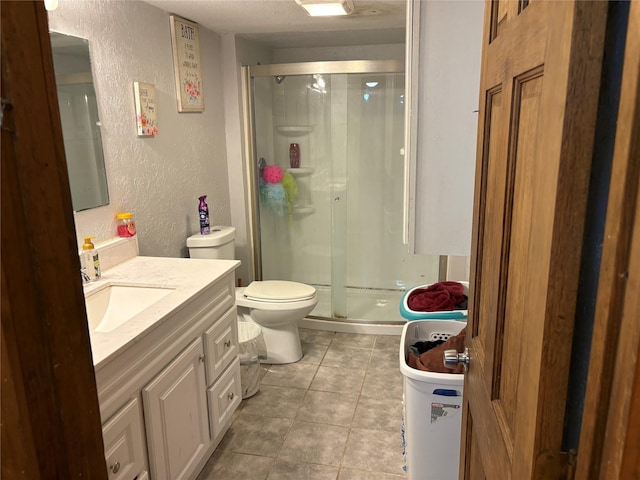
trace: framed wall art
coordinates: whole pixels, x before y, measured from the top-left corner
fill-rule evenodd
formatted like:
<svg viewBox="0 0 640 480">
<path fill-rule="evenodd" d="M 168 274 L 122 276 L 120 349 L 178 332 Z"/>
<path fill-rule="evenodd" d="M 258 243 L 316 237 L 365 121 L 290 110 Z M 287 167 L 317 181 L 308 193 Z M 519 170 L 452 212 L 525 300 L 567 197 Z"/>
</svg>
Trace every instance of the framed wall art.
<svg viewBox="0 0 640 480">
<path fill-rule="evenodd" d="M 155 86 L 149 83 L 133 82 L 136 117 L 136 127 L 138 136 L 154 136 L 158 134 Z"/>
<path fill-rule="evenodd" d="M 202 73 L 199 42 L 199 29 L 196 23 L 171 15 L 170 17 L 171 35 L 174 63 L 178 112 L 204 112 L 204 106 L 202 86 Z"/>
</svg>

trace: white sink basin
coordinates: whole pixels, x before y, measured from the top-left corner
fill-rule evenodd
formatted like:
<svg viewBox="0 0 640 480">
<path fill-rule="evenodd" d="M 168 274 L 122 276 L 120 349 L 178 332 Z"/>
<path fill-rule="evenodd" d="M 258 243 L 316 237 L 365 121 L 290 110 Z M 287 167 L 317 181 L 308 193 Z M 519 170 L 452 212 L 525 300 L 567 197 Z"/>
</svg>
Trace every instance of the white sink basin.
<svg viewBox="0 0 640 480">
<path fill-rule="evenodd" d="M 101 332 L 110 332 L 123 324 L 173 291 L 173 288 L 121 285 L 108 285 L 85 296 L 85 301 L 90 331 Z"/>
</svg>

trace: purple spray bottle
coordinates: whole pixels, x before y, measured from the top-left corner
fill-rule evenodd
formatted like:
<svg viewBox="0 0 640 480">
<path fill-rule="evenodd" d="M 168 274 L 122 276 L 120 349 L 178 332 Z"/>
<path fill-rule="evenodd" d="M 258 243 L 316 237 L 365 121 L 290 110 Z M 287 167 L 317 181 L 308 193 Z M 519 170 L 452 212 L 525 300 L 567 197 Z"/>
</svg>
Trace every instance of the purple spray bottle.
<svg viewBox="0 0 640 480">
<path fill-rule="evenodd" d="M 199 208 L 200 234 L 202 235 L 206 235 L 210 234 L 210 230 L 209 213 L 208 206 L 205 200 L 207 195 L 199 196 Z"/>
</svg>

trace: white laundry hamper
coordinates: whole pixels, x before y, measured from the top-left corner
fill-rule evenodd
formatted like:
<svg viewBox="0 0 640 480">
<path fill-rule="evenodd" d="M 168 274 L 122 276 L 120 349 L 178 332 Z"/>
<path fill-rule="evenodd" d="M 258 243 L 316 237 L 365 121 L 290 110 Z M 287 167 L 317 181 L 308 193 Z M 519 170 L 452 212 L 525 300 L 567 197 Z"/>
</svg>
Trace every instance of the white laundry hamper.
<svg viewBox="0 0 640 480">
<path fill-rule="evenodd" d="M 409 480 L 458 480 L 462 412 L 463 374 L 451 374 L 422 371 L 409 366 L 406 361 L 410 346 L 419 341 L 429 341 L 444 340 L 459 333 L 466 325 L 466 321 L 448 320 L 414 320 L 406 323 L 403 329 L 400 348 L 400 369 L 403 375 L 404 392 L 403 441 L 405 457 L 405 467 Z"/>
</svg>

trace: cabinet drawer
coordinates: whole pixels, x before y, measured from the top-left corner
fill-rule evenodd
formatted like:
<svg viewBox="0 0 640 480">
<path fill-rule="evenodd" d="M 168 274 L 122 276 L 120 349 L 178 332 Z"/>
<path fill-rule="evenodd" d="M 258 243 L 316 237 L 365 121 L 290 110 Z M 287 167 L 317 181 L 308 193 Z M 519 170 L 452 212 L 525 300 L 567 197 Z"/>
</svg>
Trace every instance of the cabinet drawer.
<svg viewBox="0 0 640 480">
<path fill-rule="evenodd" d="M 214 441 L 225 431 L 225 427 L 230 423 L 231 417 L 241 401 L 242 397 L 239 357 L 236 357 L 232 363 L 222 376 L 208 391 L 209 418 L 211 431 L 211 436 Z"/>
<path fill-rule="evenodd" d="M 105 455 L 108 471 L 108 480 L 131 480 L 146 472 L 145 453 L 141 407 L 138 399 L 134 398 L 108 420 L 103 427 L 103 438 L 105 449 Z"/>
<path fill-rule="evenodd" d="M 211 385 L 222 373 L 227 366 L 238 354 L 237 310 L 234 305 L 211 327 L 204 334 L 204 338 L 206 365 L 207 385 Z"/>
</svg>

